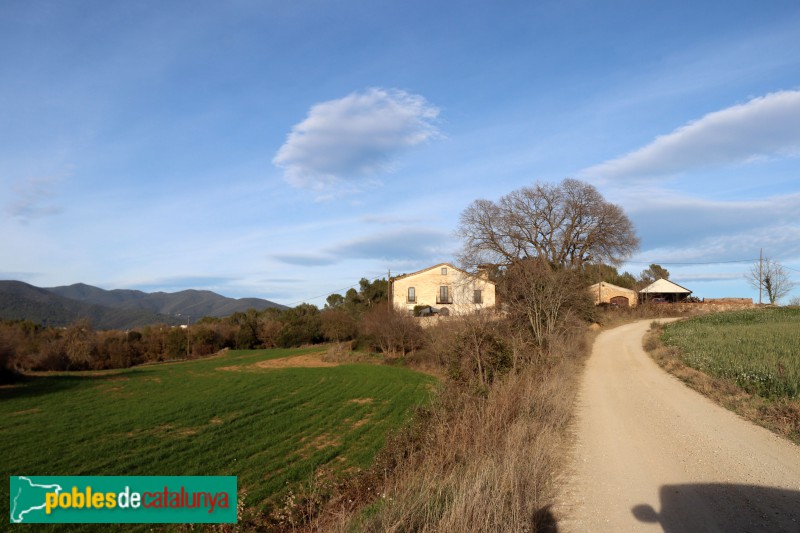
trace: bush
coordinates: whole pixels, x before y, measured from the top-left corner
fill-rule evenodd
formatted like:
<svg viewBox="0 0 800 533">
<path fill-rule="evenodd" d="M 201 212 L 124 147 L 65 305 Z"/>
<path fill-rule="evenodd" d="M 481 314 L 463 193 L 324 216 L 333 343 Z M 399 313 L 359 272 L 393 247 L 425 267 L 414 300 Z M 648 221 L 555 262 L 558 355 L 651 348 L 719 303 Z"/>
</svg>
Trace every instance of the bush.
<svg viewBox="0 0 800 533">
<path fill-rule="evenodd" d="M 378 306 L 365 313 L 362 318 L 361 324 L 363 333 L 374 349 L 378 349 L 386 355 L 396 357 L 404 357 L 422 347 L 425 337 L 421 328 L 416 319 L 404 313 L 394 311 L 385 306 Z"/>
</svg>

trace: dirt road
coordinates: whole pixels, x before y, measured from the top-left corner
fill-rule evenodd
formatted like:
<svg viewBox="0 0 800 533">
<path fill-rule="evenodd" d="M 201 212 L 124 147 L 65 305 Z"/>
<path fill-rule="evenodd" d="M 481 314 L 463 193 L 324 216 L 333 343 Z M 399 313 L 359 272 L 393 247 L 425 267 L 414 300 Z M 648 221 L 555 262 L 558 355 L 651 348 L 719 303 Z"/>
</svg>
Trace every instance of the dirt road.
<svg viewBox="0 0 800 533">
<path fill-rule="evenodd" d="M 694 532 L 783 531 L 800 532 L 800 448 L 718 406 L 660 369 L 642 349 L 642 338 L 651 321 L 641 321 L 601 333 L 596 341 L 583 378 L 576 424 L 577 444 L 561 504 L 555 510 L 559 519 L 559 532 L 628 532 L 639 531 Z"/>
</svg>

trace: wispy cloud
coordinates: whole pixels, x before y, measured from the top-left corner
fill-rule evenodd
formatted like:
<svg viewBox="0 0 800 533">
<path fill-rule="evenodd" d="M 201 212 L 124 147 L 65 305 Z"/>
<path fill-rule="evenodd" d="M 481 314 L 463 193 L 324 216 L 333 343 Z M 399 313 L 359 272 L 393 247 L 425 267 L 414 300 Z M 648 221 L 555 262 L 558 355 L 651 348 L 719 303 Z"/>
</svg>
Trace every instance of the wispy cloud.
<svg viewBox="0 0 800 533">
<path fill-rule="evenodd" d="M 723 282 L 743 279 L 746 275 L 742 272 L 711 272 L 707 273 L 703 273 L 677 274 L 677 276 L 670 276 L 670 279 L 679 279 L 685 282 Z"/>
<path fill-rule="evenodd" d="M 274 259 L 282 263 L 297 266 L 328 266 L 338 262 L 337 258 L 324 254 L 289 253 L 283 253 L 281 254 L 276 254 L 272 256 Z"/>
<path fill-rule="evenodd" d="M 34 279 L 42 274 L 38 272 L 12 271 L 0 271 L 0 280 L 16 280 L 25 281 Z"/>
<path fill-rule="evenodd" d="M 55 185 L 60 179 L 49 177 L 30 178 L 19 181 L 13 186 L 13 198 L 6 206 L 7 213 L 24 224 L 28 224 L 31 220 L 60 213 L 63 209 L 54 201 L 55 195 Z"/>
<path fill-rule="evenodd" d="M 189 289 L 197 289 L 201 287 L 211 290 L 218 290 L 222 287 L 226 287 L 237 282 L 239 278 L 222 276 L 203 276 L 199 275 L 193 276 L 178 276 L 157 278 L 148 280 L 143 280 L 133 283 L 123 283 L 124 286 L 129 287 L 148 292 L 153 291 L 174 292 Z"/>
<path fill-rule="evenodd" d="M 800 241 L 792 245 L 800 228 L 797 214 L 800 210 L 800 193 L 781 195 L 742 201 L 712 201 L 658 189 L 649 189 L 638 194 L 628 193 L 625 197 L 624 203 L 638 231 L 643 237 L 643 249 L 667 247 L 683 248 L 682 254 L 695 243 L 703 242 L 702 248 L 707 248 L 711 239 L 717 239 L 717 247 L 731 247 L 731 252 L 740 254 L 746 250 L 750 253 L 767 244 L 758 245 L 758 241 L 783 242 L 782 246 L 791 249 L 800 249 Z"/>
<path fill-rule="evenodd" d="M 687 171 L 714 166 L 744 163 L 762 158 L 778 156 L 797 156 L 800 152 L 800 91 L 780 91 L 753 99 L 745 103 L 707 114 L 699 120 L 687 124 L 668 134 L 659 137 L 649 144 L 623 156 L 585 169 L 580 174 L 589 178 L 612 181 L 649 179 L 679 174 Z"/>
<path fill-rule="evenodd" d="M 407 228 L 400 230 L 383 232 L 339 243 L 329 247 L 319 253 L 290 253 L 276 254 L 271 257 L 282 263 L 300 266 L 328 266 L 349 259 L 374 260 L 396 262 L 414 262 L 437 261 L 449 258 L 453 253 L 453 244 L 448 233 L 436 230 L 413 228 Z"/>
<path fill-rule="evenodd" d="M 424 97 L 396 89 L 373 88 L 360 93 L 353 93 L 343 98 L 319 103 L 311 107 L 306 119 L 295 125 L 273 159 L 273 163 L 284 170 L 284 179 L 292 186 L 314 190 L 322 196 L 344 191 L 357 190 L 379 174 L 390 170 L 398 154 L 405 149 L 441 135 L 435 123 L 440 110 L 426 101 Z"/>
<path fill-rule="evenodd" d="M 450 240 L 448 234 L 437 230 L 421 229 L 408 229 L 404 230 L 382 233 L 340 244 L 331 249 L 332 254 L 348 258 L 394 260 L 402 260 L 414 259 L 418 260 L 433 259 L 452 253 Z"/>
<path fill-rule="evenodd" d="M 409 224 L 420 223 L 424 218 L 420 216 L 408 216 L 386 215 L 380 215 L 374 214 L 372 215 L 368 215 L 361 217 L 361 221 L 367 224 L 386 225 Z"/>
<path fill-rule="evenodd" d="M 718 270 L 722 262 L 746 261 L 729 265 L 737 271 L 748 268 L 747 263 L 758 257 L 760 248 L 767 255 L 781 261 L 800 261 L 800 225 L 796 213 L 800 212 L 800 194 L 796 193 L 735 201 L 708 200 L 689 195 L 657 188 L 626 191 L 623 203 L 642 239 L 641 251 L 630 260 L 640 262 L 665 264 L 671 269 L 668 263 L 697 263 L 687 268 L 696 273 L 699 263 L 713 263 Z"/>
</svg>

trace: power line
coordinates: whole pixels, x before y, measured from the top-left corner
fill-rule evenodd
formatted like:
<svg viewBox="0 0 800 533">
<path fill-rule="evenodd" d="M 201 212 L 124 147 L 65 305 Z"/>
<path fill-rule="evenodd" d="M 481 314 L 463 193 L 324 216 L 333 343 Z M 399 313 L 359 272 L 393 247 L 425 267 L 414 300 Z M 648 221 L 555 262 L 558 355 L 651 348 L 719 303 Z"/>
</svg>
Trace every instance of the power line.
<svg viewBox="0 0 800 533">
<path fill-rule="evenodd" d="M 663 265 L 682 265 L 686 266 L 707 265 L 723 264 L 746 263 L 751 263 L 756 262 L 759 260 L 757 259 L 745 259 L 725 261 L 694 262 L 685 262 L 663 261 L 626 261 L 622 264 L 641 264 L 648 265 L 652 264 Z"/>
</svg>

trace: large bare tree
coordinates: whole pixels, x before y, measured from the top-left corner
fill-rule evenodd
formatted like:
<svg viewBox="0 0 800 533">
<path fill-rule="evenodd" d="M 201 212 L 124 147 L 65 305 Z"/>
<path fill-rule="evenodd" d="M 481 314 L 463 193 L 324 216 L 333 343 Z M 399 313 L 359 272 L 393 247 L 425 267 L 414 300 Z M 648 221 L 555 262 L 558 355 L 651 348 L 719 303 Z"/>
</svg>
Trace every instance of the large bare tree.
<svg viewBox="0 0 800 533">
<path fill-rule="evenodd" d="M 753 288 L 763 290 L 766 294 L 771 304 L 775 304 L 790 293 L 796 284 L 791 280 L 789 275 L 785 268 L 779 263 L 768 258 L 764 258 L 763 260 L 755 263 L 747 275 L 748 281 Z"/>
<path fill-rule="evenodd" d="M 593 185 L 574 179 L 565 179 L 558 185 L 540 183 L 513 191 L 495 202 L 488 200 L 476 200 L 461 213 L 459 232 L 465 242 L 460 259 L 465 266 L 475 267 L 481 264 L 509 265 L 521 260 L 535 259 L 543 260 L 555 268 L 579 267 L 585 263 L 597 263 L 618 264 L 638 248 L 639 242 L 631 222 L 620 207 L 606 201 Z"/>
</svg>

